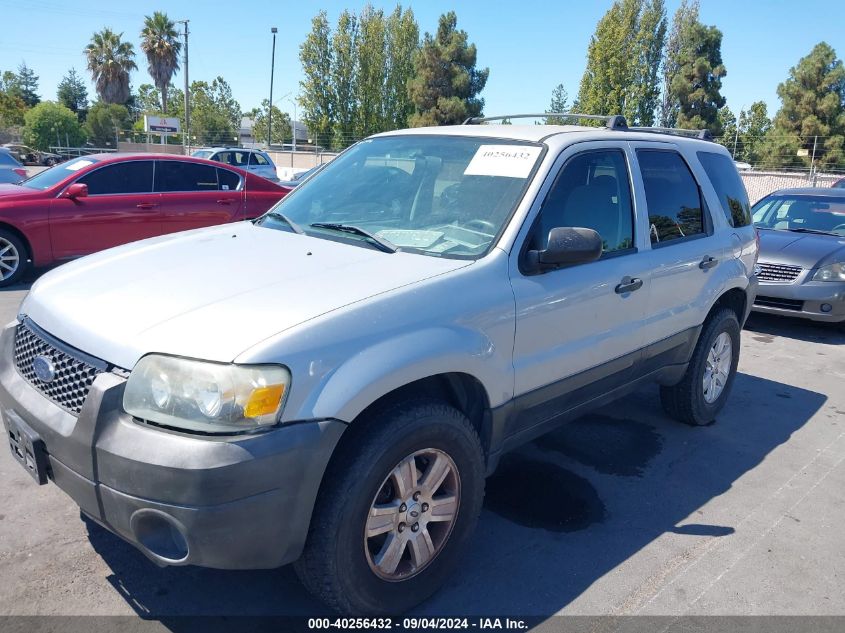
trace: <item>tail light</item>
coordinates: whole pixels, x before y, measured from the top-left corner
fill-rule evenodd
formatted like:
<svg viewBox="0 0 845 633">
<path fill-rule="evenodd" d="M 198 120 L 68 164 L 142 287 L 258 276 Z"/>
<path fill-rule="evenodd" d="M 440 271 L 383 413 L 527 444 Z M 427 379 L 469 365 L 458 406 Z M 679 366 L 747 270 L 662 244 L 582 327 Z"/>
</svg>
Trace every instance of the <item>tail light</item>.
<svg viewBox="0 0 845 633">
<path fill-rule="evenodd" d="M 19 167 L 21 168 L 12 168 L 15 173 L 23 178 L 27 178 L 27 172 L 25 168 Z"/>
</svg>

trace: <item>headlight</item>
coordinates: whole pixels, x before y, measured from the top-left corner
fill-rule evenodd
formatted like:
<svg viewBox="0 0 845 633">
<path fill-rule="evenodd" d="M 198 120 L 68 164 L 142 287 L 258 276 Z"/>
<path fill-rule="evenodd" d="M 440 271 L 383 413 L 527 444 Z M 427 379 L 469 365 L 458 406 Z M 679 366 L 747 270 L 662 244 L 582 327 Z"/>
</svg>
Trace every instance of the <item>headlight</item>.
<svg viewBox="0 0 845 633">
<path fill-rule="evenodd" d="M 290 384 L 290 373 L 285 367 L 274 365 L 243 365 L 223 364 L 158 355 L 149 355 L 140 360 L 130 374 L 125 390 L 123 404 L 127 413 L 141 419 L 170 427 L 207 433 L 222 433 L 245 432 L 272 425 L 278 421 Z"/>
<path fill-rule="evenodd" d="M 845 281 L 845 263 L 839 262 L 820 267 L 813 277 L 813 280 L 818 281 Z"/>
</svg>

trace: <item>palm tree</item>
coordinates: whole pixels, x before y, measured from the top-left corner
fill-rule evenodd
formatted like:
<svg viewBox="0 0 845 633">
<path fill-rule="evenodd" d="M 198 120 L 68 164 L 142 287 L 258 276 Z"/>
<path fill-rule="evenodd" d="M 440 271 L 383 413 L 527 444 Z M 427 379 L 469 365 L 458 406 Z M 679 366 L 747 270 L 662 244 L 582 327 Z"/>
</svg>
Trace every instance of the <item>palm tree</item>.
<svg viewBox="0 0 845 633">
<path fill-rule="evenodd" d="M 173 75 L 179 68 L 179 54 L 181 46 L 174 24 L 165 13 L 156 11 L 152 16 L 146 16 L 143 29 L 140 34 L 141 40 L 141 48 L 146 55 L 148 62 L 148 70 L 161 95 L 163 113 L 167 113 L 167 89 Z"/>
<path fill-rule="evenodd" d="M 110 103 L 124 104 L 130 97 L 129 75 L 130 71 L 137 69 L 134 59 L 135 53 L 131 43 L 122 41 L 122 33 L 118 34 L 105 27 L 101 32 L 94 33 L 89 44 L 84 50 L 87 60 L 87 65 L 92 75 L 98 95 L 103 102 Z"/>
</svg>

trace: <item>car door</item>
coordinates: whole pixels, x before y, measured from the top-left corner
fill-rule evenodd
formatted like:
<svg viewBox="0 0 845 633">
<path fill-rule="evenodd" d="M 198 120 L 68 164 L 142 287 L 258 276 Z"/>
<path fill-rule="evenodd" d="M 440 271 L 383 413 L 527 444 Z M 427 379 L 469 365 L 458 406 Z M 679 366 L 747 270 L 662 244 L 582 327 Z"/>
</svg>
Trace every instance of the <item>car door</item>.
<svg viewBox="0 0 845 633">
<path fill-rule="evenodd" d="M 278 176 L 275 166 L 268 156 L 260 152 L 250 152 L 248 170 L 257 175 L 272 181 L 278 181 Z"/>
<path fill-rule="evenodd" d="M 639 168 L 635 170 L 636 196 L 641 207 L 647 209 L 649 239 L 645 257 L 649 263 L 652 280 L 648 292 L 648 317 L 644 324 L 645 344 L 652 344 L 698 327 L 719 290 L 715 271 L 730 244 L 722 244 L 714 234 L 713 220 L 706 206 L 701 189 L 690 165 L 674 143 L 633 142 L 632 149 Z"/>
<path fill-rule="evenodd" d="M 55 259 L 72 258 L 133 241 L 160 235 L 162 230 L 160 196 L 153 191 L 154 160 L 129 160 L 105 165 L 84 174 L 73 182 L 87 185 L 88 195 L 73 199 L 62 197 L 61 193 L 50 203 L 50 232 L 53 251 Z"/>
<path fill-rule="evenodd" d="M 162 197 L 162 216 L 163 230 L 165 234 L 196 228 L 221 224 L 243 219 L 243 193 L 241 188 L 232 189 L 236 181 L 231 176 L 236 174 L 230 170 L 192 161 L 159 159 L 156 164 L 155 189 Z M 222 178 L 218 179 L 218 172 L 223 172 Z M 239 175 L 236 182 L 240 183 Z"/>
<path fill-rule="evenodd" d="M 525 430 L 632 379 L 642 344 L 642 327 L 649 281 L 648 263 L 639 252 L 643 237 L 636 226 L 628 153 L 624 142 L 590 142 L 570 146 L 561 155 L 537 200 L 542 201 L 519 249 L 511 258 L 511 278 L 517 314 L 514 348 L 515 394 L 521 411 L 508 434 Z M 601 236 L 605 247 L 599 261 L 538 272 L 525 271 L 525 252 L 543 248 L 550 229 L 558 226 L 579 226 L 595 229 Z"/>
</svg>

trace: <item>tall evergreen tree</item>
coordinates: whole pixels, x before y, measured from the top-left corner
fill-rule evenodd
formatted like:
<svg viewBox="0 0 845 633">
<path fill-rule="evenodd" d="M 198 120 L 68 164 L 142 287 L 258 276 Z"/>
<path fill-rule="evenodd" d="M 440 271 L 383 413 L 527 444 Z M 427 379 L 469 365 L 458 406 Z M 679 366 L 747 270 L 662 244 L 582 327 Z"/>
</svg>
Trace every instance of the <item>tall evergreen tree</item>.
<svg viewBox="0 0 845 633">
<path fill-rule="evenodd" d="M 775 116 L 764 153 L 766 164 L 770 166 L 793 165 L 809 165 L 815 152 L 815 163 L 823 167 L 845 167 L 845 68 L 832 47 L 822 41 L 806 56 L 800 59 L 797 65 L 790 69 L 789 77 L 778 86 L 778 94 L 783 104 Z M 810 157 L 797 157 L 797 149 L 806 149 Z"/>
<path fill-rule="evenodd" d="M 679 64 L 678 71 L 673 77 L 669 88 L 672 98 L 677 100 L 679 107 L 677 118 L 677 126 L 682 128 L 697 129 L 708 129 L 715 137 L 721 134 L 718 111 L 726 103 L 721 93 L 721 80 L 726 74 L 721 55 L 722 32 L 714 26 L 705 26 L 697 20 L 686 25 L 681 32 L 681 42 L 678 60 Z"/>
<path fill-rule="evenodd" d="M 395 129 L 405 127 L 414 109 L 408 93 L 408 82 L 412 79 L 414 72 L 414 55 L 419 48 L 419 28 L 412 9 L 402 10 L 401 6 L 397 6 L 387 20 L 387 40 L 388 60 L 385 81 L 385 119 L 384 124 L 386 129 Z"/>
<path fill-rule="evenodd" d="M 680 105 L 679 99 L 671 90 L 671 83 L 680 70 L 680 58 L 683 35 L 691 24 L 698 22 L 699 12 L 699 0 L 692 0 L 689 4 L 686 0 L 682 0 L 673 17 L 671 30 L 666 45 L 662 68 L 662 74 L 663 82 L 662 91 L 661 110 L 659 120 L 661 126 L 670 128 L 676 126 Z"/>
<path fill-rule="evenodd" d="M 666 29 L 665 8 L 662 0 L 617 0 L 599 21 L 589 44 L 587 66 L 581 82 L 578 98 L 579 108 L 589 114 L 623 114 L 631 125 L 652 125 L 659 97 L 659 70 Z"/>
<path fill-rule="evenodd" d="M 567 112 L 569 108 L 568 99 L 568 94 L 562 82 L 553 89 L 549 107 L 545 112 L 556 113 L 560 113 Z M 573 121 L 563 117 L 550 116 L 545 118 L 545 125 L 564 125 L 568 123 L 573 123 Z"/>
<path fill-rule="evenodd" d="M 86 112 L 88 108 L 87 89 L 83 80 L 73 67 L 67 73 L 58 84 L 57 91 L 57 100 L 76 114 L 80 121 L 84 121 Z"/>
<path fill-rule="evenodd" d="M 758 101 L 751 104 L 748 110 L 741 110 L 738 123 L 739 131 L 739 146 L 741 150 L 738 158 L 753 165 L 759 164 L 762 156 L 761 151 L 764 146 L 766 136 L 771 126 L 771 121 L 768 116 L 766 102 Z"/>
<path fill-rule="evenodd" d="M 321 12 L 312 19 L 312 29 L 300 47 L 300 58 L 304 78 L 299 82 L 302 90 L 299 101 L 303 109 L 302 118 L 313 137 L 316 144 L 331 142 L 335 113 L 334 96 L 331 81 L 332 53 L 330 42 L 330 28 L 325 10 Z"/>
<path fill-rule="evenodd" d="M 468 43 L 468 36 L 465 31 L 457 29 L 457 15 L 451 11 L 440 16 L 437 33 L 433 36 L 426 32 L 421 49 L 414 55 L 414 76 L 408 84 L 409 95 L 415 110 L 408 121 L 411 126 L 440 125 L 457 124 L 469 117 L 481 115 L 485 100 L 479 96 L 485 85 L 489 75 L 489 68 L 476 69 L 477 53 L 475 45 Z"/>
<path fill-rule="evenodd" d="M 18 66 L 17 79 L 17 85 L 20 97 L 28 107 L 33 107 L 41 101 L 40 96 L 37 94 L 39 78 L 32 69 L 27 66 L 24 61 Z"/>
<path fill-rule="evenodd" d="M 383 11 L 374 9 L 371 5 L 367 5 L 359 17 L 359 32 L 356 49 L 357 69 L 357 109 L 355 132 L 358 137 L 364 137 L 384 129 L 384 103 L 385 71 L 387 63 L 386 40 L 386 26 Z"/>
<path fill-rule="evenodd" d="M 355 14 L 345 10 L 340 15 L 332 41 L 331 87 L 333 92 L 332 100 L 335 105 L 335 118 L 333 128 L 333 148 L 341 149 L 351 144 L 354 139 L 357 114 L 357 71 L 356 54 L 358 47 L 358 22 Z"/>
</svg>

